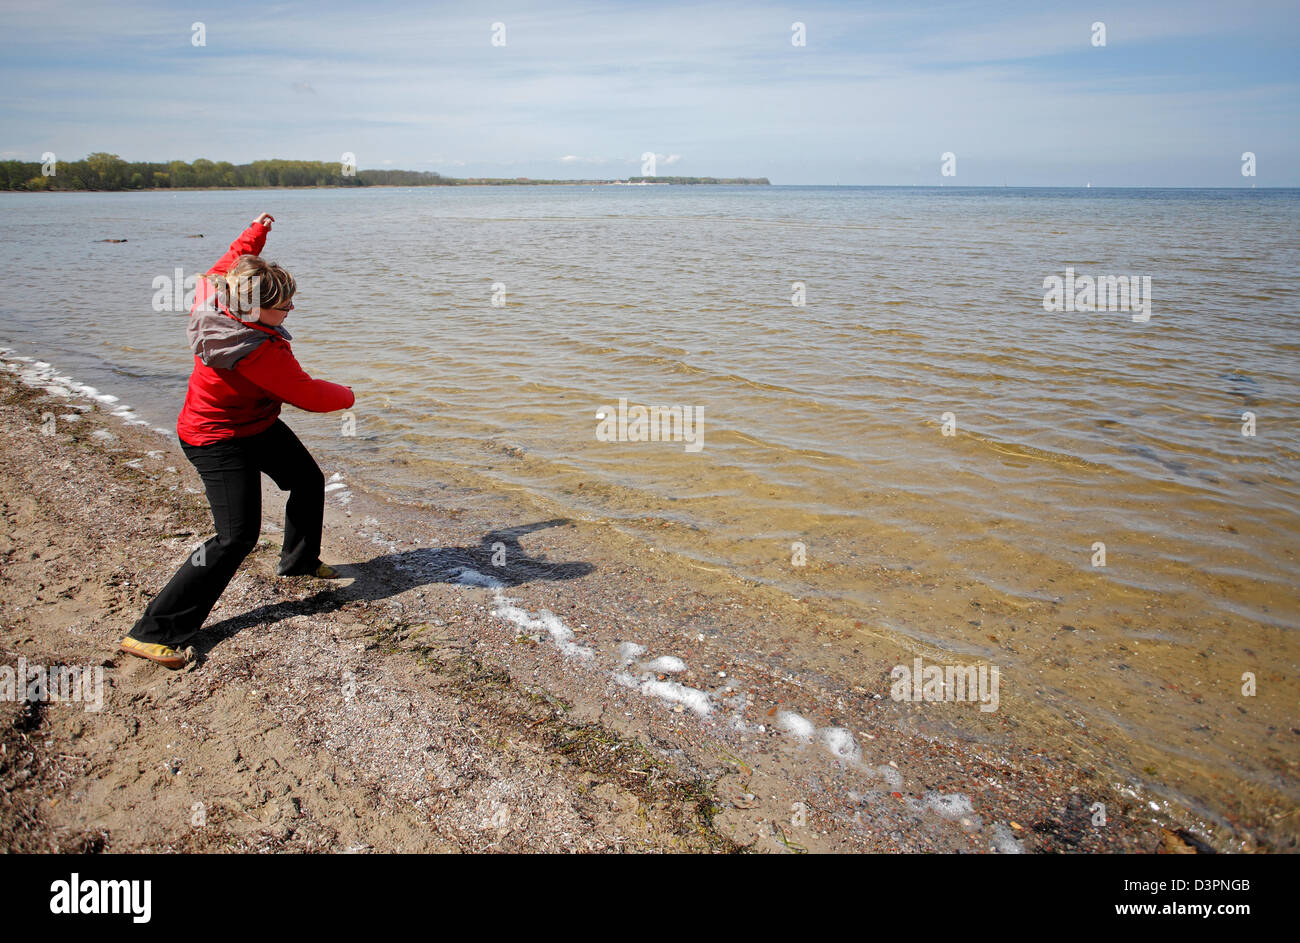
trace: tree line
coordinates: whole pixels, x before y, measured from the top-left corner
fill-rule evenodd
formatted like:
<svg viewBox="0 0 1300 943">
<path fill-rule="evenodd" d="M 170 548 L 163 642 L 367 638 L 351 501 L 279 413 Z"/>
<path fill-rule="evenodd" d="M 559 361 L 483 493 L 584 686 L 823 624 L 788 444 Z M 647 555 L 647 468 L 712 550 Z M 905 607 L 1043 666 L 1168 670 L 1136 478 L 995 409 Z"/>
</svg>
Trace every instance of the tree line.
<svg viewBox="0 0 1300 943">
<path fill-rule="evenodd" d="M 422 186 L 444 184 L 448 180 L 436 173 L 398 170 L 360 170 L 345 176 L 341 162 L 330 162 L 272 159 L 237 165 L 227 162 L 198 159 L 190 163 L 178 160 L 167 162 L 128 162 L 113 154 L 98 152 L 76 161 L 58 161 L 50 164 L 12 160 L 0 161 L 0 189 L 37 191 L 52 190 L 96 190 L 107 191 L 194 188 L 325 187 L 351 187 L 373 185 Z"/>
<path fill-rule="evenodd" d="M 128 162 L 113 154 L 97 152 L 77 161 L 38 162 L 10 160 L 0 161 L 0 189 L 15 191 L 116 191 L 201 188 L 419 186 L 551 184 L 609 184 L 610 180 L 539 180 L 527 178 L 450 178 L 434 172 L 374 169 L 344 174 L 341 162 L 304 161 L 272 159 L 236 165 L 228 162 L 198 159 L 190 163 L 178 160 L 167 162 Z M 696 183 L 769 184 L 767 178 L 632 177 L 628 180 L 656 183 Z"/>
</svg>

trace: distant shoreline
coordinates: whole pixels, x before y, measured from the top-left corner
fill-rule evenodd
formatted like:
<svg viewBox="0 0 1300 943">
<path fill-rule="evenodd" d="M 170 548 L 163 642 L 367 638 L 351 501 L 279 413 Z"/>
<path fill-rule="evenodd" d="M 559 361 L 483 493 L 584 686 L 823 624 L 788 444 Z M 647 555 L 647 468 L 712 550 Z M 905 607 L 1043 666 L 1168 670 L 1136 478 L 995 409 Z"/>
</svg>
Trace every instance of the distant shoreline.
<svg viewBox="0 0 1300 943">
<path fill-rule="evenodd" d="M 597 186 L 615 187 L 718 186 L 773 186 L 769 183 L 746 183 L 720 180 L 694 183 L 670 182 L 647 184 L 630 184 L 620 181 L 503 181 L 498 183 L 412 184 L 368 184 L 360 186 L 325 185 L 259 186 L 220 186 L 118 189 L 66 188 L 39 190 L 14 189 L 8 190 L 0 189 L 0 193 L 34 194 L 81 193 L 136 193 L 274 191 L 304 190 L 359 191 L 383 189 L 451 189 L 520 187 Z"/>
<path fill-rule="evenodd" d="M 36 190 L 0 188 L 0 193 L 22 194 L 145 193 L 336 190 L 341 191 L 357 191 L 387 189 L 469 189 L 521 187 L 600 186 L 604 187 L 625 186 L 637 187 L 642 185 L 610 181 L 547 181 L 519 182 L 512 181 L 497 183 L 419 184 L 369 184 L 362 186 L 307 185 L 277 186 L 220 186 L 120 189 L 65 188 Z M 964 185 L 910 184 L 749 184 L 720 181 L 716 183 L 658 183 L 645 185 L 659 187 L 708 186 L 748 186 L 791 187 L 815 189 L 962 190 L 1001 190 L 1030 191 L 1034 190 L 1155 191 L 1275 192 L 1300 190 L 1298 186 L 1261 186 L 1257 187 L 1221 186 L 1170 187 L 1166 186 L 1112 186 L 1048 185 L 1014 186 L 970 184 Z"/>
<path fill-rule="evenodd" d="M 354 155 L 344 154 L 341 161 L 315 161 L 267 159 L 239 165 L 199 158 L 191 162 L 125 161 L 115 154 L 96 151 L 77 161 L 56 161 L 54 153 L 46 153 L 43 161 L 0 160 L 0 189 L 21 192 L 60 190 L 105 192 L 202 189 L 300 189 L 384 186 L 485 186 L 608 185 L 647 186 L 664 184 L 749 185 L 771 185 L 767 177 L 659 176 L 652 174 L 616 179 L 552 179 L 471 177 L 458 179 L 435 172 L 377 168 L 357 169 Z"/>
</svg>

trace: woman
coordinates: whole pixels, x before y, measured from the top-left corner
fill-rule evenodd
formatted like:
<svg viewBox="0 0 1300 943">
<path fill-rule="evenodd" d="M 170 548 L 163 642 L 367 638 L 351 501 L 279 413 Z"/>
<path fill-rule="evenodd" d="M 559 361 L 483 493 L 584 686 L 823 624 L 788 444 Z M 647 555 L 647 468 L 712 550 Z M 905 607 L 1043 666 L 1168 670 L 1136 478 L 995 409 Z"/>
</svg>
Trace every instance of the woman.
<svg viewBox="0 0 1300 943">
<path fill-rule="evenodd" d="M 279 417 L 282 402 L 316 413 L 351 408 L 355 398 L 349 387 L 310 378 L 295 359 L 282 323 L 293 308 L 294 280 L 286 270 L 259 257 L 275 217 L 261 213 L 198 284 L 187 333 L 196 360 L 176 429 L 184 452 L 202 477 L 217 533 L 195 551 L 154 599 L 121 645 L 122 650 L 176 670 L 194 659 L 193 649 L 179 649 L 201 626 L 243 560 L 257 544 L 261 523 L 261 473 L 267 473 L 280 489 L 289 491 L 279 574 L 336 578 L 339 573 L 319 560 L 324 501 L 324 477 L 308 451 Z"/>
</svg>

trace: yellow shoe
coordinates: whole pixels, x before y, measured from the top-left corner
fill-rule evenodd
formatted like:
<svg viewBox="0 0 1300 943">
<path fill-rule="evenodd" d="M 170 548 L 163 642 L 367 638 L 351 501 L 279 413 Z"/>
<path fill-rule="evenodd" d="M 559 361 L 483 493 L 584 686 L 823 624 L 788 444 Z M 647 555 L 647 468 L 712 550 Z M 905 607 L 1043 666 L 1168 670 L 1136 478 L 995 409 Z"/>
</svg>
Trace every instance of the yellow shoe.
<svg viewBox="0 0 1300 943">
<path fill-rule="evenodd" d="M 313 571 L 292 573 L 280 572 L 276 575 L 282 577 L 305 576 L 312 576 L 323 579 L 336 579 L 343 578 L 341 573 L 336 568 L 324 563 L 320 563 Z"/>
<path fill-rule="evenodd" d="M 154 643 L 143 643 L 127 635 L 122 641 L 120 645 L 121 650 L 155 662 L 171 669 L 181 669 L 195 659 L 195 653 L 192 647 L 180 651 L 165 645 Z"/>
</svg>

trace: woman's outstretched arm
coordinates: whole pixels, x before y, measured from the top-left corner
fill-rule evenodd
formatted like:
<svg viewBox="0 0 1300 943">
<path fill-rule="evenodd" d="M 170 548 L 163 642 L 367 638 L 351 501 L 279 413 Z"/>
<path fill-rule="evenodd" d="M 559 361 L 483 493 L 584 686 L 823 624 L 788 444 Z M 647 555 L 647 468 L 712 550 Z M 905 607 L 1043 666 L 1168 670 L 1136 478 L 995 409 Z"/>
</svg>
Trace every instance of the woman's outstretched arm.
<svg viewBox="0 0 1300 943">
<path fill-rule="evenodd" d="M 240 375 L 260 387 L 275 398 L 304 410 L 314 412 L 328 412 L 353 407 L 355 400 L 353 392 L 349 387 L 313 378 L 304 372 L 286 344 L 267 342 L 258 347 L 255 351 L 237 362 L 234 368 Z"/>
<path fill-rule="evenodd" d="M 260 255 L 275 218 L 268 213 L 261 213 L 232 244 L 225 255 L 208 271 L 209 276 L 225 274 L 240 256 L 248 254 Z"/>
</svg>

